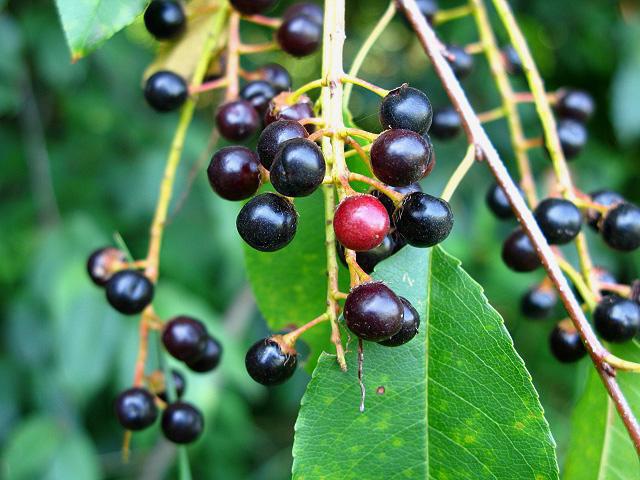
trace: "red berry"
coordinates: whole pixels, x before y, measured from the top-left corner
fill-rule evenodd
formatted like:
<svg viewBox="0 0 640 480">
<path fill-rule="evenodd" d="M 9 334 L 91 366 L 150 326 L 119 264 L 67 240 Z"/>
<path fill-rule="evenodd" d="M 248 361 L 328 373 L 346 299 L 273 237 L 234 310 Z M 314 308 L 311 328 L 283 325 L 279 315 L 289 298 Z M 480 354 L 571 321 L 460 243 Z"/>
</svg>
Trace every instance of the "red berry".
<svg viewBox="0 0 640 480">
<path fill-rule="evenodd" d="M 363 251 L 370 250 L 380 245 L 389 231 L 390 225 L 389 216 L 383 204 L 376 198 L 371 195 L 356 195 L 344 199 L 337 207 L 334 219 L 334 228 L 337 240 L 346 248 L 357 251 Z"/>
</svg>

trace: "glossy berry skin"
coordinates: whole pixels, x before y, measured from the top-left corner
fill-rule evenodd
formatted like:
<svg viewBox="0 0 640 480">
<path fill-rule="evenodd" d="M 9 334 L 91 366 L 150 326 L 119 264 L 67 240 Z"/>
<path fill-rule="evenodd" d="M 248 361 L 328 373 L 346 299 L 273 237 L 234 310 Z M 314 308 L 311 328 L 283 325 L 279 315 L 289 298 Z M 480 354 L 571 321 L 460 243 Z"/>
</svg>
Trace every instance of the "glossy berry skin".
<svg viewBox="0 0 640 480">
<path fill-rule="evenodd" d="M 281 345 L 275 340 L 271 338 L 266 338 L 260 340 L 251 346 L 246 355 L 245 360 L 246 370 L 253 380 L 265 386 L 272 386 L 280 384 L 292 377 L 296 370 L 297 362 L 297 354 L 292 351 L 285 351 Z"/>
<path fill-rule="evenodd" d="M 378 199 L 371 195 L 353 195 L 345 198 L 338 206 L 335 212 L 333 224 L 337 240 L 346 248 L 357 251 L 363 251 L 370 250 L 380 245 L 385 237 L 389 233 L 390 219 L 384 206 Z"/>
<path fill-rule="evenodd" d="M 162 334 L 162 341 L 163 345 L 170 355 L 179 360 L 186 362 L 196 360 L 204 351 L 208 336 L 204 324 L 196 319 L 186 316 L 178 316 L 171 319 L 164 327 Z"/>
<path fill-rule="evenodd" d="M 126 430 L 137 431 L 145 429 L 154 423 L 158 414 L 153 395 L 147 389 L 135 387 L 123 391 L 117 398 L 115 402 L 115 412 L 119 422 Z"/>
<path fill-rule="evenodd" d="M 545 237 L 550 244 L 555 245 L 565 244 L 571 241 L 579 234 L 582 224 L 582 215 L 579 209 L 571 202 L 567 200 L 556 198 L 547 198 L 539 203 L 534 212 L 534 216 Z"/>
<path fill-rule="evenodd" d="M 240 97 L 250 103 L 258 113 L 260 116 L 264 116 L 271 100 L 274 98 L 277 92 L 272 84 L 265 80 L 258 80 L 247 83 L 240 92 Z"/>
<path fill-rule="evenodd" d="M 283 143 L 275 157 L 270 172 L 270 181 L 277 192 L 289 197 L 301 197 L 310 195 L 322 184 L 326 169 L 325 160 L 319 147 L 312 141 L 302 138 L 294 138 Z"/>
<path fill-rule="evenodd" d="M 243 14 L 248 15 L 263 13 L 275 6 L 278 2 L 278 0 L 229 0 L 234 9 Z"/>
<path fill-rule="evenodd" d="M 272 101 L 264 117 L 264 122 L 268 125 L 278 120 L 287 120 L 300 121 L 305 119 L 314 117 L 313 106 L 311 101 L 307 96 L 293 105 L 282 105 L 276 106 Z M 306 127 L 308 132 L 312 132 L 314 128 L 312 124 Z"/>
<path fill-rule="evenodd" d="M 410 130 L 420 134 L 424 133 L 428 130 L 432 123 L 433 109 L 428 97 L 421 91 L 405 84 L 396 89 L 390 91 L 384 98 L 381 103 L 379 113 L 379 118 L 383 129 L 401 129 Z"/>
<path fill-rule="evenodd" d="M 402 327 L 404 306 L 399 297 L 388 287 L 380 282 L 371 282 L 358 285 L 351 290 L 345 302 L 344 309 L 344 319 L 349 330 L 364 340 L 379 342 L 388 339 L 400 331 Z"/>
<path fill-rule="evenodd" d="M 125 253 L 114 247 L 105 247 L 96 250 L 90 255 L 87 261 L 87 271 L 93 283 L 99 286 L 104 286 L 113 275 L 111 267 L 115 264 L 128 262 Z"/>
<path fill-rule="evenodd" d="M 318 4 L 307 2 L 299 2 L 301 3 L 296 3 L 287 8 L 283 14 L 282 18 L 285 20 L 301 15 L 307 16 L 319 25 L 323 25 L 323 8 Z"/>
<path fill-rule="evenodd" d="M 462 79 L 468 76 L 473 69 L 474 60 L 472 55 L 468 53 L 461 47 L 454 45 L 449 45 L 447 48 L 447 59 L 453 71 L 457 78 Z"/>
<path fill-rule="evenodd" d="M 530 240 L 524 232 L 519 228 L 511 233 L 504 242 L 502 252 L 502 258 L 507 267 L 517 272 L 529 272 L 538 268 L 541 264 L 534 247 Z"/>
<path fill-rule="evenodd" d="M 572 119 L 563 119 L 558 122 L 557 127 L 557 132 L 563 152 L 567 160 L 575 158 L 582 150 L 586 144 L 588 137 L 586 127 L 581 123 Z"/>
<path fill-rule="evenodd" d="M 216 116 L 216 123 L 221 135 L 227 140 L 238 141 L 246 140 L 256 132 L 260 125 L 260 119 L 257 112 L 250 102 L 242 100 L 231 101 L 221 105 L 218 110 Z"/>
<path fill-rule="evenodd" d="M 388 258 L 399 250 L 399 244 L 398 240 L 399 236 L 394 233 L 386 235 L 381 244 L 370 250 L 356 252 L 356 261 L 363 271 L 369 274 L 373 272 L 376 265 L 385 259 Z M 348 266 L 344 255 L 344 247 L 338 243 L 337 246 L 337 253 L 343 265 Z"/>
<path fill-rule="evenodd" d="M 153 109 L 159 112 L 169 112 L 180 108 L 184 103 L 188 96 L 188 88 L 184 79 L 175 73 L 168 71 L 158 71 L 149 77 L 146 81 L 144 89 L 144 95 L 147 102 Z"/>
<path fill-rule="evenodd" d="M 175 393 L 175 395 L 179 400 L 183 396 L 186 389 L 186 381 L 184 377 L 178 370 L 173 369 L 171 370 L 172 382 L 172 387 Z M 165 389 L 162 391 L 156 393 L 157 397 L 163 401 L 168 403 L 168 397 L 166 389 L 169 386 L 165 384 Z"/>
<path fill-rule="evenodd" d="M 618 193 L 610 190 L 599 190 L 601 191 L 594 192 L 589 195 L 592 202 L 607 207 L 612 207 L 625 201 L 624 197 Z M 593 209 L 589 209 L 587 212 L 588 223 L 590 227 L 597 231 L 600 231 L 600 222 L 602 218 L 602 213 Z"/>
<path fill-rule="evenodd" d="M 441 140 L 447 140 L 455 137 L 462 131 L 462 126 L 460 117 L 457 111 L 452 107 L 445 107 L 440 109 L 436 109 L 434 113 L 431 127 L 429 132 L 434 137 Z"/>
<path fill-rule="evenodd" d="M 430 144 L 421 136 L 413 131 L 401 129 L 393 129 L 382 132 L 373 143 L 370 156 L 372 169 L 376 177 L 390 186 L 405 186 L 418 181 L 426 175 L 429 170 L 432 159 L 432 149 Z"/>
<path fill-rule="evenodd" d="M 210 336 L 207 336 L 204 349 L 202 351 L 194 360 L 187 361 L 186 363 L 189 369 L 195 372 L 202 373 L 208 372 L 214 370 L 219 365 L 223 350 L 221 344 L 214 338 Z"/>
<path fill-rule="evenodd" d="M 403 345 L 411 340 L 417 335 L 420 323 L 420 317 L 417 311 L 409 301 L 403 297 L 398 297 L 401 301 L 403 305 L 403 317 L 401 329 L 395 334 L 386 340 L 379 342 L 382 345 L 392 347 Z"/>
<path fill-rule="evenodd" d="M 186 17 L 183 9 L 181 5 L 178 1 L 168 0 L 153 0 L 144 12 L 144 20 L 145 26 L 149 33 L 159 40 L 166 40 L 174 38 L 178 36 L 184 32 L 186 25 Z"/>
<path fill-rule="evenodd" d="M 380 191 L 375 189 L 370 189 L 369 194 L 377 198 L 384 205 L 391 220 L 391 224 L 393 227 L 393 214 L 396 210 L 394 203 L 387 195 Z M 391 189 L 400 193 L 404 195 L 415 192 L 422 192 L 421 185 L 417 183 L 413 183 L 406 186 L 398 187 L 390 187 Z"/>
<path fill-rule="evenodd" d="M 555 108 L 557 115 L 561 118 L 570 118 L 584 123 L 591 118 L 595 110 L 595 106 L 593 98 L 585 91 L 569 89 L 565 89 L 560 92 Z"/>
<path fill-rule="evenodd" d="M 227 200 L 241 200 L 249 198 L 255 194 L 260 186 L 261 180 L 258 156 L 247 148 L 240 146 L 231 146 L 222 148 L 214 154 L 207 169 L 207 174 L 210 186 L 221 197 Z"/>
<path fill-rule="evenodd" d="M 448 202 L 442 199 L 420 192 L 415 192 L 405 196 L 401 204 L 395 212 L 393 217 L 395 226 L 402 237 L 412 246 L 423 248 L 434 246 L 447 238 L 453 228 L 454 218 Z"/>
<path fill-rule="evenodd" d="M 289 244 L 294 238 L 297 228 L 297 214 L 292 204 L 285 198 L 272 193 L 264 193 L 255 197 L 245 204 L 238 215 L 236 222 L 237 230 L 244 241 L 256 250 L 267 252 L 279 250 Z"/>
<path fill-rule="evenodd" d="M 177 444 L 185 444 L 192 443 L 200 437 L 204 428 L 204 419 L 201 412 L 191 404 L 186 402 L 178 401 L 168 405 L 163 412 L 161 422 L 162 431 L 165 437 L 170 441 Z"/>
<path fill-rule="evenodd" d="M 521 75 L 524 71 L 522 62 L 515 48 L 511 45 L 506 45 L 501 51 L 506 69 L 509 74 L 514 75 Z"/>
<path fill-rule="evenodd" d="M 302 57 L 311 54 L 317 50 L 321 43 L 322 37 L 322 24 L 317 23 L 313 18 L 305 15 L 296 15 L 285 19 L 277 31 L 276 36 L 277 42 L 284 51 L 296 57 Z"/>
<path fill-rule="evenodd" d="M 485 199 L 488 207 L 497 218 L 504 220 L 515 217 L 508 200 L 504 191 L 499 185 L 493 184 L 487 192 Z"/>
<path fill-rule="evenodd" d="M 308 137 L 308 132 L 299 122 L 291 120 L 280 120 L 270 124 L 265 127 L 260 136 L 257 146 L 257 150 L 260 162 L 268 170 L 270 169 L 276 154 L 285 141 L 297 138 L 303 139 Z"/>
<path fill-rule="evenodd" d="M 280 65 L 275 63 L 270 63 L 261 67 L 257 72 L 262 79 L 268 82 L 273 86 L 277 93 L 290 90 L 292 85 L 292 80 L 290 75 L 286 69 Z"/>
<path fill-rule="evenodd" d="M 630 203 L 621 203 L 606 213 L 602 226 L 601 233 L 604 240 L 612 249 L 623 251 L 632 251 L 640 247 L 640 208 Z"/>
<path fill-rule="evenodd" d="M 587 352 L 577 331 L 571 327 L 566 327 L 562 325 L 557 325 L 552 331 L 549 338 L 549 343 L 551 352 L 556 359 L 563 363 L 572 363 L 577 361 L 585 356 Z"/>
<path fill-rule="evenodd" d="M 547 318 L 552 314 L 557 302 L 557 296 L 555 292 L 552 288 L 544 286 L 535 286 L 526 292 L 524 296 L 522 297 L 520 305 L 521 311 L 524 316 L 533 319 L 543 319 Z"/>
<path fill-rule="evenodd" d="M 640 304 L 632 300 L 615 296 L 605 296 L 598 304 L 593 313 L 593 319 L 595 328 L 597 332 L 604 340 L 617 343 L 621 343 L 631 340 L 637 334 L 640 329 Z"/>
<path fill-rule="evenodd" d="M 149 279 L 140 272 L 135 270 L 121 270 L 113 275 L 105 285 L 106 297 L 109 304 L 119 312 L 127 315 L 131 315 L 139 313 L 151 303 L 154 295 L 154 285 Z"/>
</svg>

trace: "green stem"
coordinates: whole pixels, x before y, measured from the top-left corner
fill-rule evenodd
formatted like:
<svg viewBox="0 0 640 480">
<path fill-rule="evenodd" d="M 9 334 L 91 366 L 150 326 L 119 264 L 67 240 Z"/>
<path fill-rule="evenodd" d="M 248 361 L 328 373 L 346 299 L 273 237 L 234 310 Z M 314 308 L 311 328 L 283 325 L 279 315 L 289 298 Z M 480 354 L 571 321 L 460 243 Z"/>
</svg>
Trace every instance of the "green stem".
<svg viewBox="0 0 640 480">
<path fill-rule="evenodd" d="M 476 155 L 475 146 L 472 144 L 468 146 L 465 156 L 451 176 L 444 189 L 441 196 L 447 203 L 451 198 L 464 177 L 475 163 L 476 159 Z"/>
</svg>

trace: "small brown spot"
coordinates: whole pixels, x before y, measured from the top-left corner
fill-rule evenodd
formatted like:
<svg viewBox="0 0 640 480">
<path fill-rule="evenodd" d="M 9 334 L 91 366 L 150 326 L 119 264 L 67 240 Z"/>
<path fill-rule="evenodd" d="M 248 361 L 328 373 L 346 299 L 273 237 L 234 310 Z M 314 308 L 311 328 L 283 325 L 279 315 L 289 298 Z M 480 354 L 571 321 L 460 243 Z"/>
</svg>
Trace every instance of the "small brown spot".
<svg viewBox="0 0 640 480">
<path fill-rule="evenodd" d="M 378 386 L 376 390 L 376 392 L 378 395 L 382 395 L 385 394 L 385 387 L 383 386 Z"/>
</svg>

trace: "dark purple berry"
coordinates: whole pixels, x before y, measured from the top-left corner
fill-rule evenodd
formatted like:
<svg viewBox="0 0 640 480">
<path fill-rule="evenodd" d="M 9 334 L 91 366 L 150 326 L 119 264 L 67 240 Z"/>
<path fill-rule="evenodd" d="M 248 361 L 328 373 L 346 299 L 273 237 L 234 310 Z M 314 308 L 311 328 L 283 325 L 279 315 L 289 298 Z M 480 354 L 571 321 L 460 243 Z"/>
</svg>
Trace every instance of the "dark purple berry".
<svg viewBox="0 0 640 480">
<path fill-rule="evenodd" d="M 113 275 L 105 285 L 106 298 L 111 306 L 121 313 L 128 315 L 136 314 L 141 312 L 151 303 L 154 293 L 154 285 L 149 279 L 140 272 L 135 270 L 121 270 Z"/>
<path fill-rule="evenodd" d="M 186 444 L 194 442 L 201 435 L 204 428 L 204 419 L 201 412 L 194 406 L 186 402 L 177 401 L 168 405 L 162 414 L 161 425 L 162 431 L 164 435 L 169 441 L 179 444 Z"/>
<path fill-rule="evenodd" d="M 556 113 L 561 118 L 570 118 L 583 123 L 590 119 L 594 112 L 595 106 L 592 96 L 585 91 L 569 89 L 564 89 L 559 92 L 557 104 L 555 106 Z"/>
<path fill-rule="evenodd" d="M 468 53 L 461 47 L 454 45 L 449 45 L 447 48 L 447 59 L 455 75 L 460 79 L 467 77 L 473 69 L 474 60 L 472 55 Z"/>
<path fill-rule="evenodd" d="M 601 191 L 594 192 L 589 195 L 592 202 L 607 207 L 612 207 L 625 201 L 624 197 L 618 193 L 610 190 L 599 190 Z M 598 232 L 600 229 L 600 224 L 602 217 L 602 213 L 594 209 L 590 209 L 587 211 L 588 225 Z"/>
<path fill-rule="evenodd" d="M 162 343 L 170 355 L 179 360 L 187 362 L 192 360 L 196 360 L 204 351 L 208 337 L 206 329 L 202 322 L 187 316 L 177 316 L 168 321 L 164 327 L 162 334 Z"/>
<path fill-rule="evenodd" d="M 547 198 L 539 203 L 534 212 L 534 216 L 547 241 L 552 245 L 565 244 L 573 240 L 579 234 L 582 224 L 582 215 L 579 209 L 571 202 L 567 200 L 556 198 Z"/>
<path fill-rule="evenodd" d="M 383 129 L 401 129 L 410 130 L 420 134 L 424 133 L 431 127 L 433 112 L 432 106 L 427 96 L 421 91 L 405 84 L 400 87 L 389 92 L 384 98 L 381 103 L 379 113 L 379 118 Z"/>
<path fill-rule="evenodd" d="M 511 269 L 517 272 L 528 272 L 537 269 L 541 264 L 535 249 L 529 238 L 521 228 L 516 228 L 504 242 L 502 252 L 502 258 L 505 264 Z"/>
<path fill-rule="evenodd" d="M 324 24 L 323 23 L 323 8 L 319 5 L 314 3 L 306 2 L 302 2 L 300 3 L 296 3 L 287 8 L 281 17 L 285 20 L 301 15 L 307 16 L 320 25 Z"/>
<path fill-rule="evenodd" d="M 453 228 L 454 220 L 453 214 L 448 203 L 444 200 L 421 192 L 414 192 L 405 196 L 402 202 L 394 214 L 394 223 L 401 236 L 412 246 L 424 248 L 434 246 L 447 238 Z"/>
<path fill-rule="evenodd" d="M 270 102 L 276 95 L 278 93 L 271 83 L 265 80 L 258 80 L 247 83 L 240 92 L 240 97 L 251 104 L 261 117 L 265 114 Z"/>
<path fill-rule="evenodd" d="M 272 8 L 278 3 L 278 0 L 229 0 L 234 9 L 243 14 L 248 15 L 263 13 Z"/>
<path fill-rule="evenodd" d="M 575 362 L 584 357 L 587 352 L 581 339 L 579 334 L 572 325 L 566 325 L 560 322 L 552 331 L 549 338 L 550 348 L 552 353 L 556 359 L 563 363 L 570 363 Z"/>
<path fill-rule="evenodd" d="M 348 329 L 361 339 L 378 342 L 388 339 L 400 331 L 402 327 L 404 305 L 394 292 L 381 282 L 371 282 L 358 285 L 351 290 L 345 302 L 344 309 L 344 318 Z"/>
<path fill-rule="evenodd" d="M 462 129 L 461 118 L 457 111 L 452 107 L 443 107 L 445 108 L 437 109 L 434 111 L 432 124 L 429 132 L 436 138 L 441 140 L 445 140 L 453 138 L 458 135 Z"/>
<path fill-rule="evenodd" d="M 145 26 L 149 33 L 159 40 L 165 40 L 172 39 L 184 32 L 186 25 L 186 17 L 182 6 L 178 1 L 168 0 L 153 0 L 144 12 L 144 20 Z"/>
<path fill-rule="evenodd" d="M 321 149 L 313 142 L 304 138 L 294 138 L 284 142 L 281 146 L 276 155 L 270 170 L 270 179 L 274 189 L 283 195 L 291 197 L 298 197 L 307 196 L 314 192 L 323 182 L 326 169 L 325 161 Z"/>
<path fill-rule="evenodd" d="M 297 214 L 291 202 L 285 198 L 272 193 L 264 193 L 255 197 L 245 204 L 238 215 L 236 222 L 238 232 L 245 242 L 258 251 L 270 252 L 278 250 L 289 244 L 294 238 L 297 228 Z"/>
<path fill-rule="evenodd" d="M 113 266 L 127 262 L 127 258 L 124 252 L 114 247 L 105 247 L 96 250 L 90 255 L 87 261 L 87 271 L 92 281 L 99 286 L 104 286 L 113 275 Z"/>
<path fill-rule="evenodd" d="M 405 186 L 418 181 L 426 175 L 432 161 L 432 152 L 431 145 L 418 134 L 409 130 L 393 129 L 382 132 L 373 143 L 370 157 L 373 171 L 377 178 L 390 186 Z"/>
<path fill-rule="evenodd" d="M 493 184 L 487 192 L 485 199 L 486 199 L 486 203 L 489 208 L 497 218 L 505 220 L 506 219 L 513 218 L 514 216 L 511 206 L 503 189 L 498 184 Z"/>
<path fill-rule="evenodd" d="M 395 206 L 394 203 L 387 195 L 380 191 L 375 189 L 370 189 L 369 194 L 377 198 L 384 206 L 387 211 L 391 220 L 391 223 L 393 227 L 393 218 L 392 217 L 395 210 Z M 393 190 L 404 195 L 415 192 L 422 192 L 422 189 L 419 183 L 413 183 L 406 186 L 398 187 L 388 187 Z"/>
<path fill-rule="evenodd" d="M 259 68 L 257 72 L 260 77 L 271 84 L 278 93 L 290 90 L 292 83 L 291 76 L 285 68 L 278 64 L 274 63 L 270 63 Z"/>
<path fill-rule="evenodd" d="M 188 88 L 184 79 L 175 73 L 168 71 L 158 71 L 149 77 L 146 81 L 144 89 L 144 96 L 149 105 L 158 112 L 167 112 L 175 110 L 182 106 L 188 97 Z"/>
<path fill-rule="evenodd" d="M 306 56 L 316 51 L 321 44 L 323 27 L 312 17 L 305 15 L 296 15 L 285 19 L 277 31 L 276 37 L 279 45 L 286 52 L 294 56 L 299 57 Z"/>
<path fill-rule="evenodd" d="M 249 198 L 255 194 L 260 186 L 261 180 L 258 156 L 247 148 L 240 146 L 231 146 L 222 148 L 214 154 L 207 169 L 209 183 L 214 191 L 223 198 L 229 200 L 241 200 Z"/>
<path fill-rule="evenodd" d="M 372 273 L 376 265 L 398 251 L 398 240 L 399 236 L 394 233 L 386 235 L 381 244 L 370 250 L 356 252 L 356 261 L 361 268 L 367 273 Z M 337 242 L 337 253 L 343 265 L 347 266 L 344 252 L 344 248 L 341 244 Z"/>
<path fill-rule="evenodd" d="M 623 251 L 632 251 L 640 247 L 640 208 L 630 203 L 621 203 L 608 211 L 602 224 L 601 233 L 604 240 L 612 249 Z"/>
<path fill-rule="evenodd" d="M 178 370 L 172 369 L 171 371 L 172 383 L 171 387 L 173 390 L 175 398 L 180 399 L 184 394 L 186 387 L 186 381 L 184 377 Z M 165 380 L 163 390 L 156 393 L 156 394 L 162 401 L 167 402 L 169 397 L 167 394 L 167 389 L 169 386 Z"/>
<path fill-rule="evenodd" d="M 640 329 L 640 304 L 632 300 L 612 295 L 603 298 L 598 304 L 593 313 L 593 319 L 595 328 L 597 332 L 604 340 L 617 343 L 622 343 L 633 339 Z"/>
<path fill-rule="evenodd" d="M 187 366 L 193 371 L 200 373 L 208 372 L 214 370 L 220 362 L 223 350 L 221 344 L 214 338 L 208 335 L 203 351 L 195 359 L 186 362 Z"/>
<path fill-rule="evenodd" d="M 297 355 L 295 350 L 283 345 L 274 338 L 266 338 L 260 340 L 251 346 L 246 355 L 245 360 L 245 365 L 248 373 L 254 381 L 266 386 L 271 386 L 280 384 L 292 377 L 295 372 L 297 364 Z"/>
<path fill-rule="evenodd" d="M 420 317 L 417 311 L 409 301 L 403 297 L 399 297 L 403 305 L 403 317 L 401 329 L 395 334 L 386 340 L 379 342 L 382 345 L 392 347 L 403 345 L 413 339 L 417 335 L 420 323 Z"/>
<path fill-rule="evenodd" d="M 260 136 L 257 146 L 257 150 L 260 161 L 265 168 L 269 170 L 278 151 L 284 142 L 296 138 L 307 138 L 308 134 L 307 130 L 299 122 L 291 120 L 280 120 L 269 124 L 265 127 Z"/>
<path fill-rule="evenodd" d="M 522 297 L 520 305 L 522 314 L 526 317 L 533 319 L 544 319 L 549 317 L 553 311 L 557 303 L 557 295 L 551 286 L 544 285 L 537 285 L 526 292 L 524 296 Z"/>
<path fill-rule="evenodd" d="M 295 104 L 290 105 L 285 102 L 280 102 L 272 101 L 265 115 L 264 120 L 266 125 L 270 124 L 278 120 L 287 120 L 300 121 L 305 119 L 314 117 L 313 104 L 309 98 L 303 95 Z M 308 125 L 306 128 L 308 132 L 312 132 L 314 128 L 313 125 Z"/>
<path fill-rule="evenodd" d="M 506 45 L 501 51 L 506 69 L 509 74 L 514 75 L 521 75 L 524 71 L 522 62 L 515 48 L 511 45 Z"/>
<path fill-rule="evenodd" d="M 221 135 L 227 140 L 238 141 L 246 140 L 256 132 L 260 125 L 260 119 L 256 110 L 248 101 L 240 99 L 240 100 L 231 101 L 221 105 L 218 110 L 216 116 L 216 123 Z"/>
<path fill-rule="evenodd" d="M 123 391 L 117 398 L 115 402 L 115 410 L 119 423 L 127 430 L 137 431 L 145 429 L 154 423 L 158 414 L 153 395 L 145 389 L 136 387 Z"/>
<path fill-rule="evenodd" d="M 563 119 L 558 122 L 557 127 L 557 132 L 564 155 L 567 160 L 573 159 L 575 157 L 580 153 L 586 144 L 588 137 L 586 127 L 582 123 L 572 119 Z"/>
</svg>

